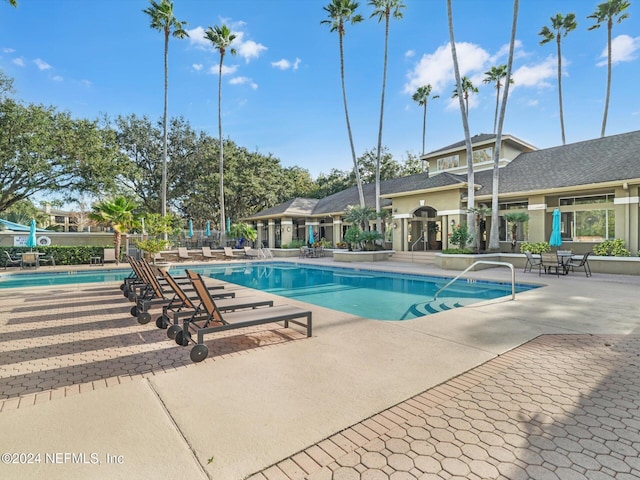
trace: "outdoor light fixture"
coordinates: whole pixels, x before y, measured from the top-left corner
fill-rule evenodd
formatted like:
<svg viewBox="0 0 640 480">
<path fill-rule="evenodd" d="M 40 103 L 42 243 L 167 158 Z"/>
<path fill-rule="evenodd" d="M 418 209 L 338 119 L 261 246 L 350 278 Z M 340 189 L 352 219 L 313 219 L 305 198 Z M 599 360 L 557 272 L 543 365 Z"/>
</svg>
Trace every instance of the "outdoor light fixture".
<svg viewBox="0 0 640 480">
<path fill-rule="evenodd" d="M 454 228 L 455 226 L 455 221 L 453 218 L 450 222 L 451 228 Z"/>
<path fill-rule="evenodd" d="M 287 227 L 287 232 L 290 232 L 291 231 L 291 227 Z"/>
</svg>

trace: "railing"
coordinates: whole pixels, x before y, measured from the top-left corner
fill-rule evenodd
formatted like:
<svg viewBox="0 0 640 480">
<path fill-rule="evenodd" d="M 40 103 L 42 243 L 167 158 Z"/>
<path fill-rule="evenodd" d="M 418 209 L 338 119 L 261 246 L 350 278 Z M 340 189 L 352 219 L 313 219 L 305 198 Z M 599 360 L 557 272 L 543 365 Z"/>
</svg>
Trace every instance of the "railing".
<svg viewBox="0 0 640 480">
<path fill-rule="evenodd" d="M 411 262 L 413 262 L 413 255 L 415 246 L 422 241 L 424 241 L 424 235 L 421 235 L 411 246 Z"/>
<path fill-rule="evenodd" d="M 512 264 L 505 262 L 481 260 L 475 262 L 442 287 L 436 292 L 434 296 L 434 300 L 436 300 L 438 295 L 462 276 L 474 267 L 479 264 L 488 264 L 508 267 L 511 271 L 511 278 L 512 290 L 511 299 L 515 301 L 515 270 Z"/>
</svg>

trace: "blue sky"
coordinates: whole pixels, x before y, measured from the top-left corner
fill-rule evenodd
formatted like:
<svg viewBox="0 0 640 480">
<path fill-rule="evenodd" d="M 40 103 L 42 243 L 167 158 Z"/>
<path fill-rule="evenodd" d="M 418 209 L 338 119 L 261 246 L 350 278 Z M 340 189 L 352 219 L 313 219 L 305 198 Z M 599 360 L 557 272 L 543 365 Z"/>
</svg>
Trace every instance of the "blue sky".
<svg viewBox="0 0 640 480">
<path fill-rule="evenodd" d="M 284 167 L 296 165 L 308 169 L 314 178 L 335 168 L 346 170 L 352 167 L 340 87 L 338 37 L 324 24 L 326 0 L 174 0 L 175 17 L 188 22 L 189 39 L 169 41 L 169 116 L 183 116 L 196 128 L 217 137 L 217 69 L 219 56 L 201 37 L 207 26 L 226 24 L 236 33 L 238 56 L 226 55 L 223 82 L 223 134 L 248 149 L 278 157 Z M 149 28 L 149 18 L 141 11 L 149 6 L 148 0 L 18 0 L 18 9 L 0 0 L 0 68 L 15 80 L 16 95 L 27 102 L 48 104 L 86 118 L 135 114 L 161 120 L 163 104 L 163 34 Z M 538 33 L 554 14 L 575 12 L 579 27 L 563 40 L 563 92 L 567 143 L 596 138 L 600 133 L 606 85 L 606 27 L 588 31 L 598 0 L 521 0 L 512 90 L 504 130 L 542 149 L 561 144 L 557 94 L 555 42 L 540 47 Z M 422 110 L 410 97 L 420 84 L 431 83 L 440 99 L 430 101 L 427 122 L 427 152 L 464 139 L 458 104 L 450 99 L 454 84 L 450 53 L 445 0 L 405 0 L 404 19 L 391 22 L 383 142 L 399 161 L 409 152 L 421 153 Z M 492 132 L 496 89 L 481 82 L 490 66 L 506 62 L 513 3 L 507 0 L 453 0 L 454 26 L 462 74 L 469 76 L 481 92 L 472 98 L 469 119 L 471 134 Z M 384 28 L 376 19 L 369 19 L 372 8 L 363 0 L 359 10 L 367 21 L 348 27 L 345 39 L 345 69 L 348 104 L 357 155 L 376 146 L 380 106 Z M 640 10 L 633 0 L 628 19 L 614 26 L 614 66 L 607 135 L 640 129 L 640 97 L 636 87 L 640 71 Z"/>
</svg>

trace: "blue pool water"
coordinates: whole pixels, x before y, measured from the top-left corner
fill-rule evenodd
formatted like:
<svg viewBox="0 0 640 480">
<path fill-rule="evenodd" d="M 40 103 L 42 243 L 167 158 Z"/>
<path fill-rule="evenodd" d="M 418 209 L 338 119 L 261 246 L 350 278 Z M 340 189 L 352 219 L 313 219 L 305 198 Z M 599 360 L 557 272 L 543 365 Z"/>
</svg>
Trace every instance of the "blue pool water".
<svg viewBox="0 0 640 480">
<path fill-rule="evenodd" d="M 195 271 L 219 280 L 252 288 L 308 303 L 372 319 L 387 320 L 404 320 L 470 304 L 476 302 L 511 295 L 511 284 L 463 279 L 457 281 L 440 294 L 437 301 L 433 301 L 433 294 L 451 279 L 442 277 L 400 274 L 347 268 L 303 265 L 281 262 L 261 263 L 237 263 L 213 266 L 207 265 L 190 267 Z M 129 269 L 99 270 L 0 275 L 0 288 L 8 288 L 100 282 L 120 281 L 130 273 Z M 517 292 L 528 290 L 537 286 L 520 284 L 515 286 Z M 176 276 L 183 273 L 181 268 L 174 267 L 170 272 Z"/>
</svg>

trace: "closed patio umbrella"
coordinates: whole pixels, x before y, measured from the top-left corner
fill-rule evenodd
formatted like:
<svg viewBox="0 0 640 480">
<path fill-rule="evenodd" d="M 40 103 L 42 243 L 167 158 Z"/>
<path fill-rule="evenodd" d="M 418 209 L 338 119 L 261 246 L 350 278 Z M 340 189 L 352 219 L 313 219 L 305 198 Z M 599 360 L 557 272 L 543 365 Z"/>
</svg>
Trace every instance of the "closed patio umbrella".
<svg viewBox="0 0 640 480">
<path fill-rule="evenodd" d="M 36 247 L 37 245 L 36 232 L 36 223 L 35 219 L 32 219 L 30 225 L 29 235 L 27 241 L 26 246 L 32 248 Z"/>
<path fill-rule="evenodd" d="M 226 222 L 226 233 L 228 234 L 230 233 L 231 225 L 231 221 L 230 217 L 227 217 Z"/>
<path fill-rule="evenodd" d="M 205 236 L 209 237 L 210 235 L 211 237 L 211 230 L 210 221 L 207 221 L 206 223 Z"/>
<path fill-rule="evenodd" d="M 310 224 L 309 229 L 309 244 L 312 245 L 316 242 L 315 241 L 313 232 L 313 228 Z"/>
<path fill-rule="evenodd" d="M 188 226 L 189 226 L 188 235 L 189 238 L 193 237 L 194 234 L 193 229 L 193 223 L 192 219 L 189 219 Z"/>
<path fill-rule="evenodd" d="M 562 245 L 561 226 L 560 216 L 561 216 L 560 210 L 556 208 L 553 212 L 552 226 L 552 230 L 550 239 L 549 243 L 551 246 L 558 247 Z"/>
</svg>

